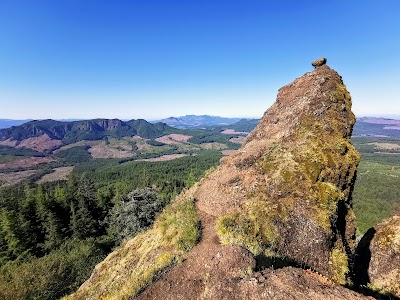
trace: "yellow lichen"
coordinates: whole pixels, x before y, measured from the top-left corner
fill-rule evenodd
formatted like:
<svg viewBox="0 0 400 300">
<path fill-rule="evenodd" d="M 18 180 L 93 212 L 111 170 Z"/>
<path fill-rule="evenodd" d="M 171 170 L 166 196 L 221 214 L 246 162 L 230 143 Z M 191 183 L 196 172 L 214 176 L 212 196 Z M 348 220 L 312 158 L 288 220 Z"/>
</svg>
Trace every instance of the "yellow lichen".
<svg viewBox="0 0 400 300">
<path fill-rule="evenodd" d="M 382 223 L 380 227 L 381 227 L 376 235 L 375 239 L 375 243 L 380 247 L 378 248 L 385 250 L 391 247 L 393 252 L 400 254 L 400 216 L 394 216 L 386 220 Z"/>
<path fill-rule="evenodd" d="M 341 284 L 346 284 L 346 281 L 347 275 L 349 271 L 348 263 L 348 259 L 347 255 L 343 249 L 334 248 L 331 252 L 329 264 L 330 264 L 332 275 L 334 282 Z"/>
<path fill-rule="evenodd" d="M 400 297 L 400 269 L 394 269 L 394 270 L 377 278 L 372 280 L 372 283 L 368 286 L 371 288 L 383 294 L 391 294 L 397 296 L 395 297 Z"/>
</svg>

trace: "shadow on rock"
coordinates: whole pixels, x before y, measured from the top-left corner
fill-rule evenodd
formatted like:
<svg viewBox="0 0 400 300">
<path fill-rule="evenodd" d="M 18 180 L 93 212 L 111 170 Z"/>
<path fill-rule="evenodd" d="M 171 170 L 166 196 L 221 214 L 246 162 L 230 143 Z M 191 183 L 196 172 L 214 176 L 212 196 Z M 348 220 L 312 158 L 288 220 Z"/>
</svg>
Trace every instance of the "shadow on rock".
<svg viewBox="0 0 400 300">
<path fill-rule="evenodd" d="M 357 246 L 355 254 L 354 266 L 353 275 L 353 281 L 355 285 L 360 286 L 367 286 L 368 283 L 370 283 L 370 279 L 368 273 L 369 266 L 371 258 L 370 244 L 372 240 L 375 235 L 376 231 L 374 228 L 370 228 L 364 235 L 361 239 Z"/>
</svg>

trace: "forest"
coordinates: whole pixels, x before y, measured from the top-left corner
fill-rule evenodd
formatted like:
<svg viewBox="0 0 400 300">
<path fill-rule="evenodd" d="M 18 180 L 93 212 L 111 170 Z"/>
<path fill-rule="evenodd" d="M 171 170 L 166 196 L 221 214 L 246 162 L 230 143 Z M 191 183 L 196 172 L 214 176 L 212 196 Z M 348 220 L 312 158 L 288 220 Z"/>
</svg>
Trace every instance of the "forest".
<svg viewBox="0 0 400 300">
<path fill-rule="evenodd" d="M 151 225 L 157 214 L 179 193 L 199 180 L 209 168 L 216 166 L 222 156 L 219 152 L 210 150 L 191 156 L 164 162 L 138 162 L 130 161 L 123 163 L 113 160 L 95 160 L 79 165 L 69 177 L 67 181 L 50 182 L 43 184 L 23 183 L 0 189 L 0 299 L 55 299 L 73 291 L 89 276 L 94 266 L 99 262 L 115 247 L 125 240 Z"/>
</svg>

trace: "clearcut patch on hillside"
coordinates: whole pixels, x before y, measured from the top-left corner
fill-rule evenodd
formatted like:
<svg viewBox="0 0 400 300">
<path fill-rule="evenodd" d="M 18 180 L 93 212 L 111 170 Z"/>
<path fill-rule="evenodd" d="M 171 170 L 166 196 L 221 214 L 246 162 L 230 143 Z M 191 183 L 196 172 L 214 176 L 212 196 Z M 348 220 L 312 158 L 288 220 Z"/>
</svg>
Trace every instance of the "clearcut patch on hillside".
<svg viewBox="0 0 400 300">
<path fill-rule="evenodd" d="M 22 148 L 35 150 L 38 151 L 42 151 L 53 150 L 62 146 L 63 142 L 59 140 L 53 139 L 50 138 L 47 134 L 43 134 L 43 135 L 36 137 L 30 137 L 21 141 L 17 141 L 8 139 L 3 141 L 0 141 L 0 145 L 14 147 L 18 149 Z"/>
<path fill-rule="evenodd" d="M 160 162 L 173 160 L 187 156 L 189 155 L 187 154 L 171 154 L 169 155 L 163 155 L 159 157 L 146 159 L 139 159 L 135 161 L 159 162 Z"/>
<path fill-rule="evenodd" d="M 50 182 L 62 180 L 67 180 L 68 175 L 73 171 L 74 167 L 72 166 L 68 166 L 66 167 L 61 167 L 53 169 L 54 170 L 50 173 L 45 175 L 36 182 L 36 183 L 41 184 L 46 182 Z"/>
<path fill-rule="evenodd" d="M 91 147 L 88 151 L 94 159 L 95 158 L 126 158 L 133 157 L 134 155 L 131 150 L 126 150 L 123 148 L 115 148 L 108 145 L 102 144 L 104 145 L 95 145 Z"/>
<path fill-rule="evenodd" d="M 232 134 L 247 135 L 250 133 L 248 132 L 240 132 L 239 130 L 239 132 L 233 129 L 226 129 L 222 131 L 221 130 L 221 134 L 230 134 L 228 135 Z"/>
<path fill-rule="evenodd" d="M 246 137 L 244 136 L 237 136 L 239 137 L 234 137 L 230 139 L 230 142 L 238 144 L 243 144 L 245 140 Z"/>
<path fill-rule="evenodd" d="M 183 142 L 187 142 L 192 136 L 180 134 L 168 134 L 170 135 L 165 135 L 161 137 L 154 139 L 157 141 L 166 144 L 178 144 Z"/>
<path fill-rule="evenodd" d="M 1 164 L 0 165 L 0 171 L 3 170 L 7 170 L 24 169 L 31 168 L 39 165 L 56 161 L 54 158 L 50 157 L 30 157 L 26 158 L 23 158 L 11 161 Z"/>
<path fill-rule="evenodd" d="M 25 170 L 27 171 L 22 171 L 6 173 L 0 173 L 0 187 L 3 186 L 12 185 L 22 181 L 22 180 L 26 179 L 31 176 L 37 173 L 37 170 Z"/>
</svg>

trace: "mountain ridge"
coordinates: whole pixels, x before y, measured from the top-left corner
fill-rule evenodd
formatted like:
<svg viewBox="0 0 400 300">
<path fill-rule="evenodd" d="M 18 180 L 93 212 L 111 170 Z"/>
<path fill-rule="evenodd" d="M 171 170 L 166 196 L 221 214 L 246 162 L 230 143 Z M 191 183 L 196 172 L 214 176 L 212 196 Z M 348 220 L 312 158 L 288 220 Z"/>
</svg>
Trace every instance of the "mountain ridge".
<svg viewBox="0 0 400 300">
<path fill-rule="evenodd" d="M 216 116 L 208 115 L 187 115 L 183 116 L 176 117 L 172 116 L 155 122 L 161 122 L 176 128 L 185 129 L 195 129 L 211 127 L 215 126 L 219 126 L 230 125 L 246 118 L 232 118 Z"/>
<path fill-rule="evenodd" d="M 46 135 L 50 140 L 59 140 L 64 144 L 68 144 L 84 140 L 97 140 L 109 137 L 115 137 L 120 138 L 124 136 L 133 136 L 138 135 L 144 138 L 155 138 L 161 136 L 166 132 L 170 133 L 176 131 L 171 127 L 162 123 L 158 123 L 152 124 L 143 119 L 124 121 L 117 119 L 98 119 L 75 121 L 68 122 L 62 121 L 57 121 L 50 119 L 45 120 L 34 120 L 18 126 L 14 126 L 10 128 L 0 129 L 0 141 L 22 141 L 31 138 L 35 138 Z"/>
</svg>

